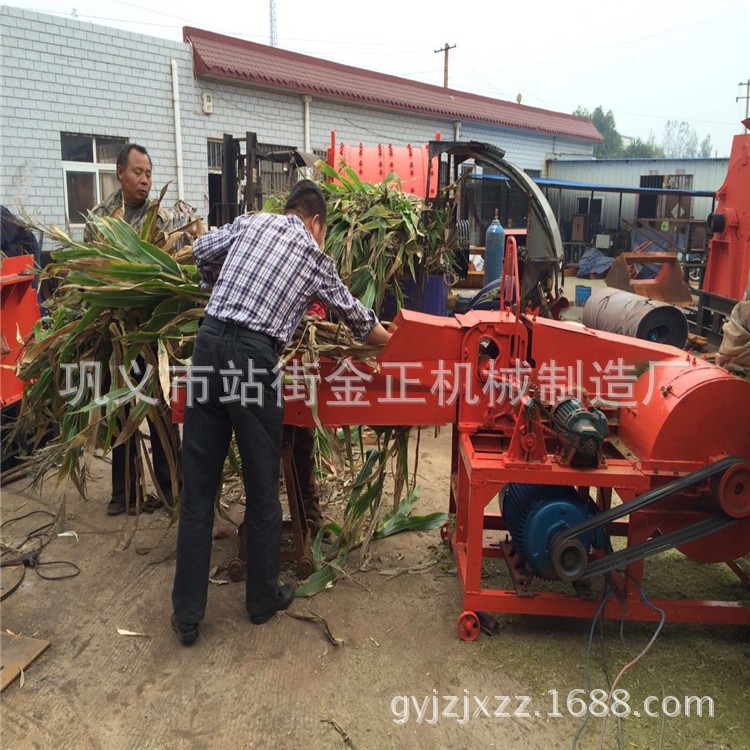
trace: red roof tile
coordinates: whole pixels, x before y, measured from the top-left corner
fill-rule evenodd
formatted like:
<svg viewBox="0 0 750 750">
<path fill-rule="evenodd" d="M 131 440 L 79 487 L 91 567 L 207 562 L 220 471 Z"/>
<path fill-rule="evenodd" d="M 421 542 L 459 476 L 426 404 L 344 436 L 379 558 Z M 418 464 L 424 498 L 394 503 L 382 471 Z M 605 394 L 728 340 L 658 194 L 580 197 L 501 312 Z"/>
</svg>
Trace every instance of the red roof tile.
<svg viewBox="0 0 750 750">
<path fill-rule="evenodd" d="M 183 27 L 183 38 L 193 45 L 194 67 L 197 76 L 239 80 L 260 86 L 296 91 L 326 98 L 355 101 L 365 105 L 406 111 L 454 120 L 466 120 L 510 128 L 528 130 L 596 142 L 604 140 L 588 119 L 440 87 L 332 62 L 190 27 Z"/>
</svg>

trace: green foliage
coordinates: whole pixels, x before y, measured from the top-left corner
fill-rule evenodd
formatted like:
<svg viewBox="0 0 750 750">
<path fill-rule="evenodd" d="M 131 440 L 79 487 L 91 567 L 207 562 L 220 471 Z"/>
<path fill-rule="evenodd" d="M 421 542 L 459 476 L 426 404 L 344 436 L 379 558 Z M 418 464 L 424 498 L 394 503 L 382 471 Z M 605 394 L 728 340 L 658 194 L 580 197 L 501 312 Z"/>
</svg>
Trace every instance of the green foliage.
<svg viewBox="0 0 750 750">
<path fill-rule="evenodd" d="M 586 117 L 590 119 L 604 139 L 603 143 L 594 146 L 594 156 L 597 158 L 615 158 L 621 155 L 623 147 L 622 137 L 617 130 L 614 116 L 611 110 L 605 113 L 602 107 L 598 106 L 591 112 L 579 106 L 573 113 L 575 116 Z"/>
<path fill-rule="evenodd" d="M 198 322 L 209 293 L 199 287 L 199 274 L 193 265 L 180 265 L 171 254 L 147 241 L 152 225 L 147 221 L 140 236 L 121 218 L 89 216 L 97 232 L 93 243 L 77 242 L 56 226 L 46 230 L 52 240 L 62 243 L 62 249 L 52 252 L 53 263 L 45 273 L 61 281 L 56 295 L 46 303 L 46 316 L 38 322 L 17 370 L 20 378 L 28 382 L 15 434 L 32 432 L 39 441 L 52 425 L 60 425 L 60 435 L 54 446 L 60 462 L 59 479 L 69 478 L 85 496 L 86 459 L 96 447 L 106 451 L 136 435 L 136 496 L 140 501 L 145 495 L 145 472 L 151 469 L 144 459 L 138 427 L 147 416 L 154 421 L 162 439 L 173 476 L 173 487 L 178 487 L 179 462 L 176 443 L 165 409 L 169 402 L 169 365 L 184 363 L 191 353 Z M 131 365 L 140 358 L 152 375 L 142 380 L 131 372 Z M 138 384 L 138 399 L 133 396 L 131 384 Z M 173 507 L 177 498 L 164 498 Z"/>
<path fill-rule="evenodd" d="M 661 148 L 655 144 L 653 137 L 647 141 L 637 138 L 629 143 L 623 150 L 621 156 L 624 158 L 663 158 L 664 154 Z"/>
<path fill-rule="evenodd" d="M 313 546 L 313 564 L 316 571 L 296 590 L 297 597 L 309 597 L 315 595 L 344 575 L 349 555 L 355 549 L 362 548 L 362 558 L 371 539 L 382 539 L 397 533 L 413 530 L 425 531 L 439 528 L 449 517 L 444 513 L 433 513 L 422 516 L 412 516 L 412 510 L 419 496 L 419 487 L 414 487 L 393 509 L 381 516 L 381 502 L 388 461 L 399 456 L 396 486 L 408 486 L 408 466 L 403 459 L 407 450 L 409 431 L 404 429 L 382 428 L 378 448 L 369 451 L 356 479 L 345 509 L 343 525 L 330 523 L 320 531 Z M 332 535 L 332 541 L 324 553 L 322 546 L 326 535 Z"/>
<path fill-rule="evenodd" d="M 694 128 L 686 121 L 668 120 L 664 128 L 664 134 L 662 143 L 665 156 L 669 158 L 695 158 L 699 154 L 698 145 L 698 137 Z M 710 148 L 710 138 L 709 140 L 709 150 Z"/>
<path fill-rule="evenodd" d="M 395 296 L 398 309 L 403 305 L 403 296 L 397 281 L 405 275 L 417 281 L 418 269 L 428 274 L 452 271 L 455 263 L 456 238 L 451 228 L 451 213 L 447 208 L 429 209 L 419 197 L 401 192 L 399 178 L 391 172 L 381 184 L 362 182 L 352 167 L 344 166 L 342 175 L 326 164 L 320 163 L 320 170 L 328 179 L 320 184 L 328 203 L 327 230 L 325 252 L 333 258 L 343 281 L 364 305 L 379 311 L 388 291 Z M 284 202 L 283 196 L 268 200 L 263 209 L 280 211 Z"/>
<path fill-rule="evenodd" d="M 701 142 L 699 153 L 700 158 L 710 158 L 712 155 L 713 148 L 711 139 L 710 135 L 706 135 L 704 139 Z"/>
<path fill-rule="evenodd" d="M 617 130 L 615 119 L 611 110 L 605 113 L 602 107 L 598 105 L 592 112 L 579 106 L 572 115 L 589 118 L 603 137 L 605 142 L 594 147 L 594 157 L 599 158 L 679 158 L 711 157 L 712 149 L 711 137 L 707 135 L 698 146 L 698 136 L 694 128 L 686 121 L 668 120 L 665 126 L 661 146 L 657 145 L 652 134 L 648 140 L 637 138 L 624 147 L 622 137 Z"/>
<path fill-rule="evenodd" d="M 62 244 L 46 273 L 60 280 L 57 294 L 49 301 L 46 318 L 38 323 L 19 368 L 19 376 L 29 382 L 16 434 L 32 430 L 39 440 L 51 425 L 60 425 L 60 435 L 53 447 L 60 462 L 59 479 L 70 478 L 84 497 L 88 458 L 96 447 L 106 452 L 135 436 L 137 505 L 145 499 L 146 476 L 153 473 L 139 428 L 146 416 L 154 422 L 166 450 L 175 489 L 180 470 L 178 445 L 169 421 L 170 365 L 187 365 L 209 292 L 200 286 L 200 277 L 187 247 L 174 254 L 154 244 L 154 221 L 147 221 L 140 235 L 120 218 L 91 216 L 95 240 L 89 243 L 76 241 L 58 227 L 46 228 L 49 238 Z M 400 273 L 415 274 L 417 266 L 429 271 L 449 268 L 453 257 L 448 213 L 427 211 L 421 201 L 398 191 L 392 174 L 381 186 L 362 183 L 350 169 L 344 176 L 324 185 L 330 205 L 328 250 L 354 293 L 368 306 L 380 306 L 388 288 L 400 295 L 396 282 Z M 323 560 L 320 537 L 315 544 L 316 573 L 303 590 L 314 591 L 341 575 L 349 552 L 378 538 L 409 529 L 433 528 L 444 520 L 443 513 L 421 518 L 410 516 L 419 491 L 415 487 L 403 502 L 397 504 L 406 481 L 408 428 L 391 428 L 381 432 L 382 446 L 368 454 L 346 508 L 343 526 L 328 526 L 337 538 Z M 395 486 L 396 509 L 380 521 L 379 508 L 389 462 L 395 462 L 399 476 Z M 345 339 L 334 324 L 321 322 L 321 339 L 326 326 L 336 329 L 336 346 L 325 348 L 324 342 L 306 353 L 348 356 Z M 335 434 L 323 433 L 322 455 L 343 454 Z M 135 360 L 142 360 L 151 373 L 143 379 L 130 374 Z M 239 470 L 238 461 L 229 457 L 228 470 Z M 308 320 L 303 327 L 316 331 L 318 324 Z M 168 506 L 175 508 L 178 498 L 164 498 Z M 165 247 L 175 246 L 171 235 L 165 239 Z M 71 387 L 76 394 L 75 403 L 70 400 Z M 139 397 L 132 399 L 135 384 Z"/>
</svg>

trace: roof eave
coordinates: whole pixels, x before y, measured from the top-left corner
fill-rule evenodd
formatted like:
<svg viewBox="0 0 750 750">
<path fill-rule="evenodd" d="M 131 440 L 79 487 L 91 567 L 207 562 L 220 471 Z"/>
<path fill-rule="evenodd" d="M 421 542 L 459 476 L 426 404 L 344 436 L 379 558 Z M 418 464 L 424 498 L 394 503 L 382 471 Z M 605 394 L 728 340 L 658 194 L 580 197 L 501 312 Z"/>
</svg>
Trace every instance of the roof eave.
<svg viewBox="0 0 750 750">
<path fill-rule="evenodd" d="M 276 90 L 292 91 L 302 94 L 309 94 L 336 101 L 355 101 L 364 105 L 375 106 L 379 105 L 394 111 L 406 112 L 429 115 L 451 120 L 460 120 L 506 128 L 512 130 L 521 130 L 588 142 L 602 142 L 603 138 L 590 137 L 557 129 L 548 129 L 521 125 L 496 118 L 468 115 L 464 112 L 458 110 L 442 109 L 406 104 L 389 100 L 360 96 L 347 92 L 334 89 L 323 91 L 319 87 L 308 86 L 290 81 L 262 80 L 238 71 L 222 68 L 211 68 L 194 48 L 194 69 L 196 77 L 219 81 L 225 81 L 229 79 L 255 87 Z"/>
</svg>

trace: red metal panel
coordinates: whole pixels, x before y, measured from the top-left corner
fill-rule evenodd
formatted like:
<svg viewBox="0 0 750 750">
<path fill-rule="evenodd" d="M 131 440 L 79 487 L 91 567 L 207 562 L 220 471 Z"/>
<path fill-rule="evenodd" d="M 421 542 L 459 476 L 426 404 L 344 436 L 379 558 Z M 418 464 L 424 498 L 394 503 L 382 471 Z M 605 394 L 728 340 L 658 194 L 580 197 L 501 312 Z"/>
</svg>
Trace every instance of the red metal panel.
<svg viewBox="0 0 750 750">
<path fill-rule="evenodd" d="M 710 222 L 719 230 L 715 232 L 709 244 L 709 250 L 702 290 L 734 300 L 743 299 L 750 274 L 750 134 L 734 135 L 728 172 L 724 183 L 717 193 L 717 208 Z"/>
<path fill-rule="evenodd" d="M 40 312 L 36 292 L 33 287 L 33 278 L 34 258 L 28 254 L 3 259 L 0 271 L 0 366 L 0 407 L 4 408 L 20 400 L 23 395 L 24 383 L 16 377 L 14 369 L 24 349 L 23 342 L 29 335 L 40 316 Z"/>
</svg>

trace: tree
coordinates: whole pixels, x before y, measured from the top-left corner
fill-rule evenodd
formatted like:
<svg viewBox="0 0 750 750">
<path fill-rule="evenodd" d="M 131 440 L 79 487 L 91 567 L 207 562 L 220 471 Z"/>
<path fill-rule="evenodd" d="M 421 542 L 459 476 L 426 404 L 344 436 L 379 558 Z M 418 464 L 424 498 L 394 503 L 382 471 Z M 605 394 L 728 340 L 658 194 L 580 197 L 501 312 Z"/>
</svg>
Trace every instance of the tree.
<svg viewBox="0 0 750 750">
<path fill-rule="evenodd" d="M 710 135 L 706 135 L 706 136 L 701 143 L 700 148 L 700 156 L 704 158 L 711 158 L 712 149 L 712 144 Z"/>
<path fill-rule="evenodd" d="M 662 146 L 664 154 L 667 158 L 694 158 L 698 156 L 698 137 L 694 128 L 686 121 L 668 120 L 665 126 L 662 142 Z M 710 152 L 710 137 L 708 145 Z"/>
<path fill-rule="evenodd" d="M 698 136 L 694 128 L 686 121 L 668 120 L 665 126 L 661 146 L 657 145 L 652 132 L 648 140 L 637 138 L 624 147 L 622 137 L 617 130 L 614 116 L 611 110 L 605 113 L 602 106 L 597 106 L 592 112 L 578 105 L 572 115 L 590 119 L 604 139 L 603 143 L 594 146 L 594 158 L 692 158 L 701 157 L 706 158 L 711 156 L 712 146 L 710 135 L 707 135 L 698 145 Z"/>
<path fill-rule="evenodd" d="M 605 115 L 602 107 L 598 106 L 591 112 L 579 106 L 573 113 L 574 116 L 585 117 L 590 119 L 604 139 L 604 143 L 598 144 L 594 147 L 594 156 L 597 158 L 615 158 L 621 154 L 623 147 L 622 138 L 617 130 L 614 115 L 610 109 Z"/>
<path fill-rule="evenodd" d="M 622 158 L 663 158 L 664 154 L 661 148 L 656 145 L 653 133 L 647 141 L 637 138 L 630 142 L 623 150 L 621 154 Z"/>
</svg>

